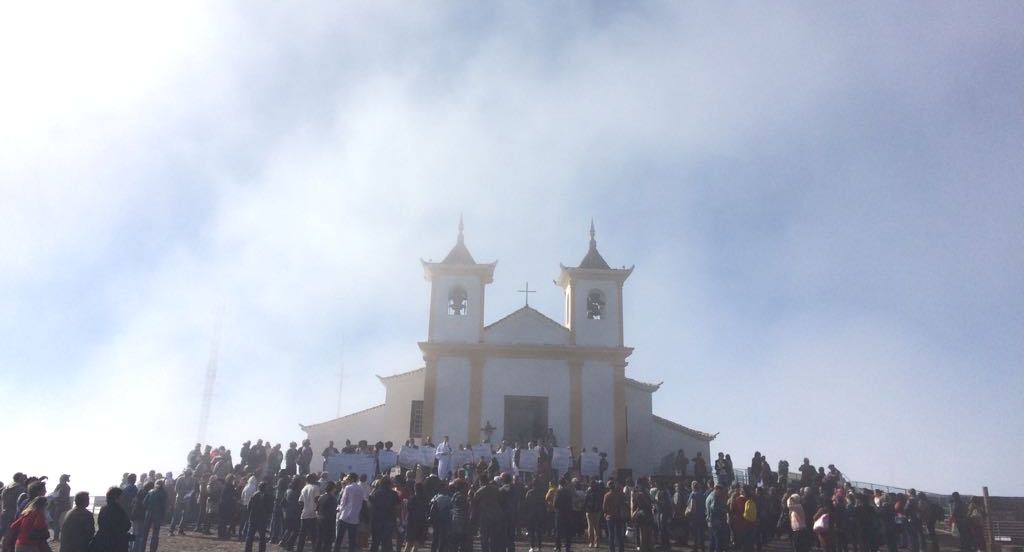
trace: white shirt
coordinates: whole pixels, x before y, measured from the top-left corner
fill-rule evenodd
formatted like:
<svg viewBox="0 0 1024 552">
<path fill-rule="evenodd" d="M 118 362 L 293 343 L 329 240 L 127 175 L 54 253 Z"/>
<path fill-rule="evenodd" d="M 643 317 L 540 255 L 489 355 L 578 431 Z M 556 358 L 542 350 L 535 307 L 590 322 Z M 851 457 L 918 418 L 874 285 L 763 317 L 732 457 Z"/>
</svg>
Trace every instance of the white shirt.
<svg viewBox="0 0 1024 552">
<path fill-rule="evenodd" d="M 365 496 L 363 488 L 357 483 L 353 483 L 347 485 L 343 488 L 339 502 L 337 519 L 351 525 L 358 525 L 360 521 L 360 514 Z"/>
<path fill-rule="evenodd" d="M 300 501 L 302 504 L 301 519 L 311 519 L 317 517 L 316 510 L 316 504 L 315 500 L 320 492 L 319 486 L 315 484 L 308 484 L 300 491 Z"/>
</svg>

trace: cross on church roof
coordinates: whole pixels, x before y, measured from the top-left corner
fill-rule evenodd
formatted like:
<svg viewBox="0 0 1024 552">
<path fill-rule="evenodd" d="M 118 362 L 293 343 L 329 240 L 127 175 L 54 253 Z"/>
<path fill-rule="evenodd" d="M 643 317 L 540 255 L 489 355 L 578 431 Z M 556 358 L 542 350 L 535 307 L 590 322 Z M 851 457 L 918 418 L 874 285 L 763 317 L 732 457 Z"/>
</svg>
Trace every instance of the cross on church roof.
<svg viewBox="0 0 1024 552">
<path fill-rule="evenodd" d="M 525 285 L 525 289 L 516 291 L 524 294 L 525 300 L 525 305 L 528 306 L 529 304 L 529 293 L 536 293 L 536 290 L 530 290 L 528 280 Z"/>
</svg>

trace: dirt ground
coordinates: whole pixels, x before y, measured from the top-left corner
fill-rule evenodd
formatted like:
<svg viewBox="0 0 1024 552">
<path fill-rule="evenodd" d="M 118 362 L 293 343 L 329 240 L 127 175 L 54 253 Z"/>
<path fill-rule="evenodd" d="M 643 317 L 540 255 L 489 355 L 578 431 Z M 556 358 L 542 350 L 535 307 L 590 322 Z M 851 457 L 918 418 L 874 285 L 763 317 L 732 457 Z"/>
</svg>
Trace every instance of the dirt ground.
<svg viewBox="0 0 1024 552">
<path fill-rule="evenodd" d="M 159 550 L 163 552 L 244 552 L 244 544 L 234 540 L 219 540 L 211 536 L 189 534 L 184 536 L 168 536 L 165 528 L 161 535 Z M 792 549 L 788 540 L 784 539 L 772 542 L 766 547 L 765 552 L 791 552 Z M 516 552 L 528 552 L 528 547 L 524 537 L 517 542 Z M 943 552 L 954 549 L 953 542 L 943 538 L 942 547 Z M 576 552 L 585 552 L 589 550 L 581 542 L 573 547 Z M 283 550 L 280 546 L 268 544 L 267 552 L 279 552 Z M 691 548 L 672 546 L 672 552 L 689 552 Z M 549 542 L 543 549 L 547 552 L 553 552 Z M 429 552 L 429 542 L 427 547 L 421 547 L 418 552 Z M 630 547 L 627 542 L 626 552 L 635 552 L 635 548 Z M 602 545 L 599 551 L 603 552 L 606 548 Z M 311 551 L 311 547 L 307 545 L 306 551 Z M 254 546 L 254 551 L 258 550 L 258 546 Z M 368 548 L 364 548 L 362 552 L 367 552 Z"/>
</svg>

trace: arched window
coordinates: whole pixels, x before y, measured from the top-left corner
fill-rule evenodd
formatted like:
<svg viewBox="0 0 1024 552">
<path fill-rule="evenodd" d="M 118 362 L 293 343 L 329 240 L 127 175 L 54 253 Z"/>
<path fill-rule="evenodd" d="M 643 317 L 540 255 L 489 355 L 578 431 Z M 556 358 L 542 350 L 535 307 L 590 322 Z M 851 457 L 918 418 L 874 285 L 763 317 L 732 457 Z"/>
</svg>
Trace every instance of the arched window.
<svg viewBox="0 0 1024 552">
<path fill-rule="evenodd" d="M 450 289 L 448 303 L 448 314 L 455 316 L 462 316 L 467 314 L 468 304 L 468 296 L 466 290 L 461 286 L 456 285 Z"/>
<path fill-rule="evenodd" d="M 603 294 L 600 290 L 594 289 L 589 292 L 587 298 L 587 319 L 599 320 L 602 319 L 605 305 L 605 299 Z"/>
</svg>

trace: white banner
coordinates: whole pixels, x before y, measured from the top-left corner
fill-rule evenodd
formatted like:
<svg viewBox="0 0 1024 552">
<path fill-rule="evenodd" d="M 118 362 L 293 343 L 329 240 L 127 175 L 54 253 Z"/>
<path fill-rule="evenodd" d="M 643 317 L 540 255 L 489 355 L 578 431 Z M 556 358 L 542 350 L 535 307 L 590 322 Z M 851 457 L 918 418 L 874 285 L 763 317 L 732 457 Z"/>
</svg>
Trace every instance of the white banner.
<svg viewBox="0 0 1024 552">
<path fill-rule="evenodd" d="M 512 472 L 512 450 L 506 450 L 501 452 L 496 452 L 494 455 L 498 462 L 499 468 L 501 472 Z"/>
<path fill-rule="evenodd" d="M 420 451 L 422 455 L 422 459 L 419 461 L 427 468 L 432 469 L 435 461 L 436 447 L 424 445 L 420 447 Z"/>
<path fill-rule="evenodd" d="M 453 468 L 460 469 L 466 464 L 473 464 L 473 454 L 471 450 L 465 449 L 460 450 L 454 450 L 452 453 L 452 460 Z"/>
<path fill-rule="evenodd" d="M 398 461 L 398 454 L 392 450 L 384 450 L 379 452 L 378 459 L 379 470 L 382 472 L 386 472 L 396 465 Z"/>
<path fill-rule="evenodd" d="M 492 451 L 490 445 L 485 443 L 480 443 L 472 446 L 473 460 L 474 464 L 479 462 L 482 456 L 488 463 L 492 456 Z"/>
<path fill-rule="evenodd" d="M 517 467 L 518 471 L 534 473 L 537 469 L 538 459 L 538 451 L 531 449 L 521 449 L 519 452 L 519 461 Z"/>
<path fill-rule="evenodd" d="M 403 468 L 410 469 L 415 468 L 416 464 L 421 464 L 423 460 L 423 456 L 421 450 L 407 446 L 403 446 L 399 451 L 398 462 Z"/>
<path fill-rule="evenodd" d="M 580 471 L 583 476 L 595 477 L 599 476 L 600 464 L 600 457 L 598 453 L 592 452 L 582 452 L 580 458 Z"/>
<path fill-rule="evenodd" d="M 565 474 L 572 468 L 572 455 L 570 449 L 567 447 L 554 447 L 552 455 L 552 467 L 560 476 Z"/>
<path fill-rule="evenodd" d="M 343 474 L 355 473 L 361 476 L 365 475 L 368 481 L 372 481 L 376 476 L 376 458 L 372 455 L 343 453 L 328 458 L 326 464 L 326 469 L 329 479 L 335 481 L 339 480 Z"/>
</svg>

